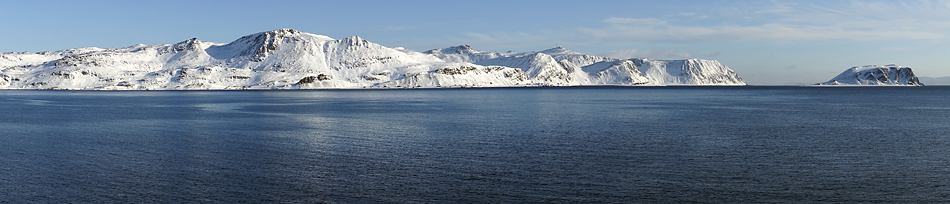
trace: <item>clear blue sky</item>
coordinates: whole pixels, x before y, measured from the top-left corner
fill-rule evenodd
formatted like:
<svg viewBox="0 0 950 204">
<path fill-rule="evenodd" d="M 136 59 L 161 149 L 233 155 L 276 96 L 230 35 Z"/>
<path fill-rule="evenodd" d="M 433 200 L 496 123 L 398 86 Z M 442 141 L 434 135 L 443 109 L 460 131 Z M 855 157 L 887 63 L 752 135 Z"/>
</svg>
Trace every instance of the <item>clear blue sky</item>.
<svg viewBox="0 0 950 204">
<path fill-rule="evenodd" d="M 0 52 L 47 51 L 83 47 L 115 48 L 139 44 L 176 43 L 193 37 L 209 42 L 229 42 L 245 35 L 282 28 L 291 28 L 338 39 L 358 35 L 372 42 L 391 47 L 404 47 L 418 51 L 464 44 L 486 51 L 535 51 L 560 46 L 579 52 L 617 57 L 645 57 L 663 59 L 699 58 L 719 60 L 736 71 L 748 82 L 755 85 L 786 84 L 808 84 L 825 81 L 852 66 L 896 64 L 913 68 L 918 76 L 950 76 L 950 68 L 944 59 L 950 57 L 950 1 L 607 1 L 399 1 L 101 1 L 0 1 Z"/>
</svg>

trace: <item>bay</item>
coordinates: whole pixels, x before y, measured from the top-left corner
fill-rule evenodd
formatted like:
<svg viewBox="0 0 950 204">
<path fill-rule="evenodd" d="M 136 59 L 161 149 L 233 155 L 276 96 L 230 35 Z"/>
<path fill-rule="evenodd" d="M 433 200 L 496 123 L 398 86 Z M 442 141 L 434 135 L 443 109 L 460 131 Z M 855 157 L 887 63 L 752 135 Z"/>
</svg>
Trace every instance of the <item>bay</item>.
<svg viewBox="0 0 950 204">
<path fill-rule="evenodd" d="M 207 202 L 445 203 L 592 202 L 650 203 L 699 202 L 949 202 L 950 196 L 950 87 L 745 87 L 610 87 L 263 91 L 0 91 L 0 202 L 22 203 Z"/>
</svg>

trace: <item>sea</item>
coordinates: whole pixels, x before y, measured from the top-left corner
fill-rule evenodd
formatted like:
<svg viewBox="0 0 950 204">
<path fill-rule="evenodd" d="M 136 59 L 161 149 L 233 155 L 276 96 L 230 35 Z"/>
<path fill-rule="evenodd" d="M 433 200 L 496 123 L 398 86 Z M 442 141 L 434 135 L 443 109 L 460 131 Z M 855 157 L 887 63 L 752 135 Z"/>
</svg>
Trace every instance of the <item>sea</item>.
<svg viewBox="0 0 950 204">
<path fill-rule="evenodd" d="M 794 203 L 833 202 L 950 203 L 950 86 L 902 87 L 818 87 L 770 86 L 710 87 L 668 86 L 664 87 L 582 87 L 361 90 L 182 91 L 56 91 L 12 90 L 0 91 L 0 203 Z"/>
</svg>

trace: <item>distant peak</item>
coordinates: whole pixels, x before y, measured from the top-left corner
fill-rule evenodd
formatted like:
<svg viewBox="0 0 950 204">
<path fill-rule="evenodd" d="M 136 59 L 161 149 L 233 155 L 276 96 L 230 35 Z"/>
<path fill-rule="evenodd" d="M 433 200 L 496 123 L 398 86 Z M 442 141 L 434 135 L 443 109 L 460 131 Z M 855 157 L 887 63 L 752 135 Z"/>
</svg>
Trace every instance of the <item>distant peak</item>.
<svg viewBox="0 0 950 204">
<path fill-rule="evenodd" d="M 264 32 L 265 33 L 280 35 L 294 35 L 302 33 L 302 32 L 293 29 L 289 29 L 285 28 L 284 29 L 280 29 Z"/>
<path fill-rule="evenodd" d="M 275 30 L 269 31 L 244 36 L 228 44 L 231 45 L 243 46 L 244 51 L 242 51 L 241 55 L 252 55 L 255 60 L 260 61 L 269 55 L 269 53 L 277 49 L 283 40 L 283 39 L 288 38 L 300 39 L 302 32 L 291 29 L 279 29 Z"/>
<path fill-rule="evenodd" d="M 192 44 L 200 42 L 200 41 L 196 39 L 198 38 L 190 38 L 190 39 L 177 43 L 176 44 L 176 45 L 181 44 L 187 45 L 188 44 Z"/>
<path fill-rule="evenodd" d="M 303 32 L 291 29 L 279 29 L 275 30 L 257 33 L 245 36 L 244 36 L 236 41 L 247 41 L 262 42 L 270 40 L 278 39 L 286 37 L 290 37 L 298 35 Z"/>
<path fill-rule="evenodd" d="M 471 46 L 466 44 L 467 45 L 454 46 L 446 49 L 450 50 L 455 53 L 460 54 L 468 54 L 475 53 L 475 51 Z"/>
<path fill-rule="evenodd" d="M 269 40 L 285 38 L 298 37 L 302 35 L 307 33 L 299 31 L 292 29 L 278 29 L 276 30 L 267 31 L 244 36 L 238 40 L 256 41 L 260 42 Z"/>
<path fill-rule="evenodd" d="M 177 43 L 173 45 L 173 49 L 176 51 L 191 50 L 195 50 L 200 49 L 199 43 L 200 45 L 201 41 L 197 40 L 197 38 L 192 38 L 187 40 Z"/>
<path fill-rule="evenodd" d="M 363 39 L 357 35 L 353 35 L 355 36 L 351 36 L 344 39 L 346 40 L 355 41 L 361 41 L 365 40 Z"/>
<path fill-rule="evenodd" d="M 902 67 L 895 64 L 889 64 L 884 66 L 876 65 L 872 65 L 856 66 L 851 68 L 852 71 L 859 72 L 868 70 L 879 69 L 896 69 L 909 68 L 907 67 Z"/>
<path fill-rule="evenodd" d="M 557 47 L 541 51 L 541 53 L 552 54 L 581 54 L 565 48 L 558 46 Z"/>
<path fill-rule="evenodd" d="M 455 46 L 444 48 L 430 50 L 425 52 L 431 54 L 437 52 L 444 54 L 473 54 L 479 52 L 475 50 L 469 45 L 458 45 L 460 46 Z"/>
</svg>

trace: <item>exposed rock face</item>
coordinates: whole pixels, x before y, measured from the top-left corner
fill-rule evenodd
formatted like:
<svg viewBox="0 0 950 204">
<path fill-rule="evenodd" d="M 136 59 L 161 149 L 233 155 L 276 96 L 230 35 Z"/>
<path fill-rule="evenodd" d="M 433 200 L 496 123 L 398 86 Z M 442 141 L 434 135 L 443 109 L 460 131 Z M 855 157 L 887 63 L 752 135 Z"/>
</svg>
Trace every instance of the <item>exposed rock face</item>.
<svg viewBox="0 0 950 204">
<path fill-rule="evenodd" d="M 817 84 L 818 85 L 896 85 L 919 86 L 924 86 L 909 67 L 901 67 L 893 64 L 885 66 L 871 65 L 853 67 L 848 69 L 829 81 Z"/>
<path fill-rule="evenodd" d="M 93 90 L 134 89 L 239 89 L 329 88 L 458 87 L 523 86 L 620 85 L 658 85 L 679 84 L 702 85 L 746 85 L 730 68 L 711 60 L 684 60 L 618 59 L 582 54 L 559 47 L 538 52 L 494 52 L 478 51 L 467 45 L 431 50 L 421 53 L 406 49 L 385 47 L 355 36 L 337 40 L 326 36 L 312 34 L 290 29 L 280 29 L 245 36 L 226 44 L 206 42 L 193 38 L 175 44 L 139 45 L 113 49 L 82 48 L 40 53 L 0 53 L 0 89 L 89 89 Z"/>
<path fill-rule="evenodd" d="M 240 56 L 247 56 L 254 60 L 259 62 L 264 60 L 272 53 L 278 49 L 281 44 L 286 39 L 290 42 L 304 40 L 299 37 L 302 32 L 291 29 L 281 29 L 254 34 L 242 37 L 227 45 L 237 47 L 240 49 Z"/>
<path fill-rule="evenodd" d="M 315 82 L 317 79 L 317 77 L 315 76 L 309 76 L 305 77 L 299 81 L 298 80 L 298 84 L 306 84 Z"/>
</svg>

